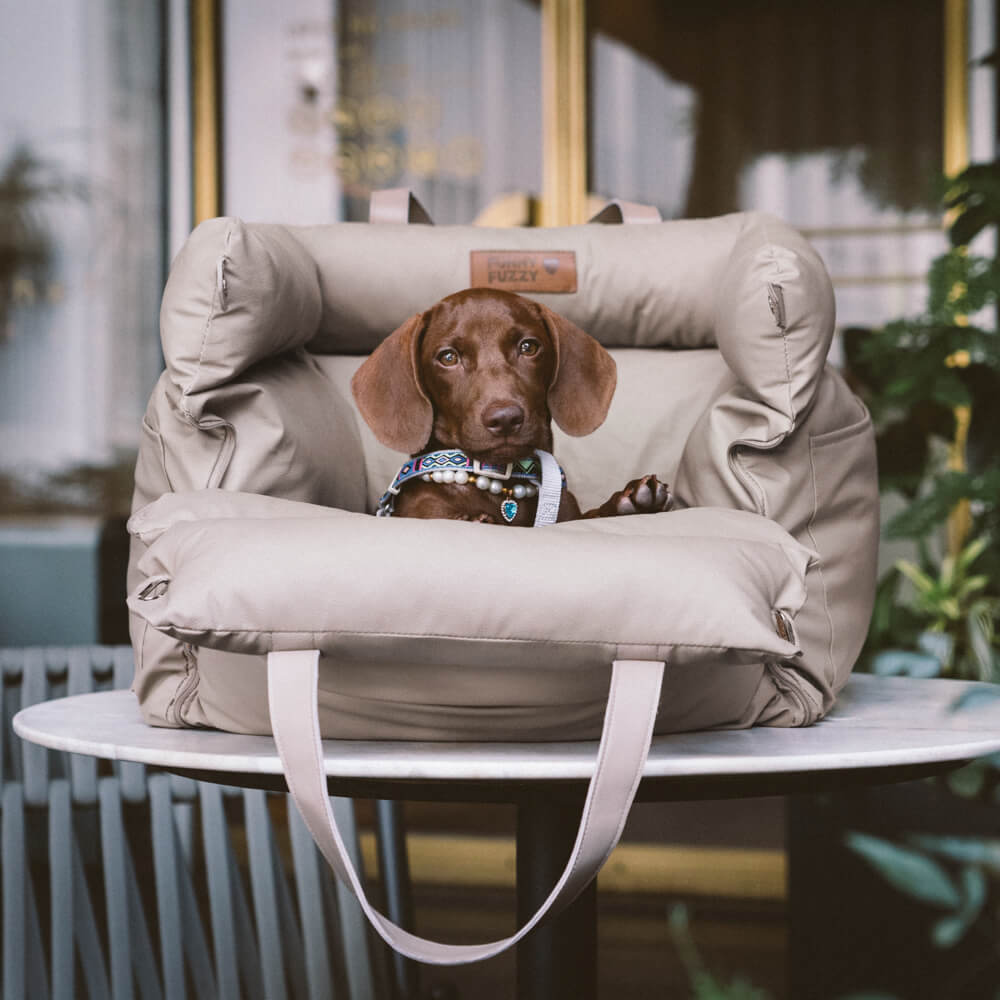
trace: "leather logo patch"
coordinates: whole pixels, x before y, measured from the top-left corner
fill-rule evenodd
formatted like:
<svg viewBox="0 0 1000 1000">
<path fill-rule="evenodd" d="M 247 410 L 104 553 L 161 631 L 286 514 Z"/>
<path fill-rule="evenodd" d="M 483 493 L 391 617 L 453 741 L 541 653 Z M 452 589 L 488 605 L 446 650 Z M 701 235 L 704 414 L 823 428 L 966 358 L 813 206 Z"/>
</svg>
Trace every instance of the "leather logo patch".
<svg viewBox="0 0 1000 1000">
<path fill-rule="evenodd" d="M 531 251 L 499 250 L 495 251 L 470 251 L 470 287 L 484 287 L 519 292 L 573 293 L 578 289 L 575 251 Z"/>
</svg>

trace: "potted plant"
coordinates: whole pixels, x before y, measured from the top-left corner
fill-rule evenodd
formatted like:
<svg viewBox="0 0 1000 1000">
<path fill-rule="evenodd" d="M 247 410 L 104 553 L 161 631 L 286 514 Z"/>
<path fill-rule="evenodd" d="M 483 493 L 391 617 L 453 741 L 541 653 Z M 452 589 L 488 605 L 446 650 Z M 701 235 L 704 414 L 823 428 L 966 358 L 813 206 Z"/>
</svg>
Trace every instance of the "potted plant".
<svg viewBox="0 0 1000 1000">
<path fill-rule="evenodd" d="M 932 262 L 926 311 L 919 317 L 895 321 L 876 331 L 853 331 L 846 341 L 850 374 L 877 421 L 881 488 L 902 498 L 902 507 L 886 524 L 886 537 L 909 540 L 915 556 L 897 561 L 880 582 L 872 624 L 860 667 L 877 673 L 1000 681 L 1000 343 L 996 319 L 1000 295 L 1000 262 L 996 251 L 975 254 L 968 246 L 986 231 L 995 238 L 1000 227 L 1000 161 L 971 166 L 947 185 L 951 249 Z M 943 1000 L 1000 996 L 1000 761 L 983 761 L 943 779 L 803 799 L 792 806 L 789 839 L 793 995 L 836 997 L 854 990 L 879 990 L 889 996 Z"/>
</svg>

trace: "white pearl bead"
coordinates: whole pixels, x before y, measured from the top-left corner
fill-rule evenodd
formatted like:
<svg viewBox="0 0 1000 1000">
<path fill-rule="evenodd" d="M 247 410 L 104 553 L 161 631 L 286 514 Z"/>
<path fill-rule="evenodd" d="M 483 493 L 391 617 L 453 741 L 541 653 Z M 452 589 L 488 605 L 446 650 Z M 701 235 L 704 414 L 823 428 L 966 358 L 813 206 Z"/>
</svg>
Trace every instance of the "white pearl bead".
<svg viewBox="0 0 1000 1000">
<path fill-rule="evenodd" d="M 454 473 L 454 482 L 461 485 L 468 483 L 469 479 L 468 471 L 460 470 L 455 472 Z"/>
<path fill-rule="evenodd" d="M 439 483 L 443 482 L 443 473 L 440 471 L 436 471 L 432 473 L 432 478 L 434 482 Z"/>
<path fill-rule="evenodd" d="M 532 497 L 536 496 L 538 492 L 538 488 L 532 485 L 527 487 L 527 490 L 526 494 L 528 497 Z"/>
<path fill-rule="evenodd" d="M 427 473 L 422 476 L 423 481 L 427 482 L 431 482 L 432 478 L 430 473 Z"/>
<path fill-rule="evenodd" d="M 523 484 L 518 484 L 513 487 L 513 494 L 516 499 L 523 499 L 526 495 L 527 490 Z"/>
<path fill-rule="evenodd" d="M 476 480 L 476 485 L 478 489 L 483 490 L 487 490 L 490 484 L 490 480 L 485 475 L 479 475 Z"/>
<path fill-rule="evenodd" d="M 489 487 L 489 491 L 491 494 L 498 495 L 502 492 L 503 487 L 501 481 L 495 480 L 490 483 Z"/>
<path fill-rule="evenodd" d="M 448 483 L 453 483 L 455 480 L 455 472 L 452 470 L 445 470 L 442 474 L 442 478 L 443 482 Z"/>
</svg>

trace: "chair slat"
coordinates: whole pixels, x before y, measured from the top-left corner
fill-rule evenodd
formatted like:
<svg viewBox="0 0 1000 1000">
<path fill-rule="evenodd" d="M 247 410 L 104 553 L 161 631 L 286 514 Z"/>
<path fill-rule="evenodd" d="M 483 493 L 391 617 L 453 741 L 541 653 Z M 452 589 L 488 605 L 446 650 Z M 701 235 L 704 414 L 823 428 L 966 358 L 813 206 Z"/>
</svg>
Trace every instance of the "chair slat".
<svg viewBox="0 0 1000 1000">
<path fill-rule="evenodd" d="M 144 1000 L 162 1000 L 162 991 L 156 969 L 155 952 L 141 896 L 131 848 L 126 841 L 124 857 L 128 895 L 127 903 L 132 932 L 133 973 L 138 987 L 139 996 Z"/>
<path fill-rule="evenodd" d="M 265 991 L 268 1000 L 287 1000 L 284 968 L 283 939 L 279 929 L 274 858 L 270 843 L 271 829 L 265 793 L 259 790 L 246 790 L 244 794 L 244 806 L 257 937 Z"/>
<path fill-rule="evenodd" d="M 89 1000 L 110 1000 L 110 989 L 97 928 L 96 914 L 84 870 L 78 840 L 74 837 L 72 845 L 73 865 L 73 894 L 75 934 L 83 978 Z"/>
<path fill-rule="evenodd" d="M 100 778 L 98 789 L 100 812 L 102 859 L 105 888 L 105 900 L 110 956 L 110 975 L 113 1000 L 132 1000 L 134 994 L 132 974 L 132 930 L 129 918 L 125 858 L 126 846 L 122 813 L 120 783 L 116 777 Z"/>
<path fill-rule="evenodd" d="M 22 741 L 22 755 L 25 804 L 33 806 L 47 806 L 49 773 L 49 752 L 40 746 Z M 21 707 L 45 701 L 48 695 L 48 685 L 46 667 L 46 651 L 41 648 L 30 648 L 25 650 L 21 693 Z"/>
<path fill-rule="evenodd" d="M 202 815 L 202 829 L 215 956 L 215 966 L 218 997 L 222 1000 L 239 1000 L 239 991 L 236 939 L 233 917 L 234 896 L 232 870 L 230 863 L 228 831 L 222 803 L 222 792 L 218 786 L 205 783 L 198 786 Z"/>
<path fill-rule="evenodd" d="M 75 1000 L 75 926 L 74 885 L 72 863 L 74 840 L 71 799 L 69 782 L 63 778 L 52 782 L 49 789 L 48 850 L 50 893 L 50 943 L 52 995 L 55 1000 Z"/>
<path fill-rule="evenodd" d="M 321 863 L 320 855 L 297 809 L 286 797 L 289 830 L 300 925 L 302 929 L 305 969 L 308 986 L 307 995 L 310 1000 L 322 1000 L 334 995 L 329 957 L 330 949 L 322 892 L 322 879 L 329 877 Z"/>
<path fill-rule="evenodd" d="M 351 1000 L 374 1000 L 374 988 L 367 922 L 359 903 L 352 890 L 338 879 L 335 884 L 347 975 Z M 354 805 L 350 798 L 334 797 L 331 802 L 335 820 L 341 832 L 351 860 L 356 870 L 361 870 L 361 855 L 357 832 Z"/>
<path fill-rule="evenodd" d="M 181 920 L 181 911 L 178 882 L 178 865 L 176 840 L 174 836 L 169 777 L 163 774 L 152 774 L 148 781 L 150 803 L 155 880 L 160 942 L 160 954 L 165 1000 L 182 1000 L 186 998 Z"/>
<path fill-rule="evenodd" d="M 195 894 L 191 866 L 182 866 L 179 870 L 178 885 L 180 897 L 182 920 L 182 933 L 184 953 L 197 1000 L 215 1000 L 215 977 L 210 950 L 208 946 L 208 939 Z"/>
<path fill-rule="evenodd" d="M 260 958 L 256 948 L 256 937 L 242 878 L 236 862 L 235 854 L 230 850 L 229 855 L 230 877 L 233 890 L 233 916 L 236 934 L 238 964 L 244 997 L 248 1000 L 265 1000 L 263 982 L 260 973 Z M 223 796 L 234 790 L 223 786 Z"/>
<path fill-rule="evenodd" d="M 26 988 L 26 899 L 28 874 L 25 841 L 23 802 L 23 785 L 11 781 L 4 787 L 0 820 L 0 846 L 2 850 L 3 874 L 3 995 L 6 1000 L 24 1000 Z"/>
<path fill-rule="evenodd" d="M 85 805 L 96 804 L 98 796 L 97 784 L 98 766 L 96 758 L 78 754 L 69 754 L 69 768 L 72 784 L 73 799 L 77 804 Z M 90 652 L 87 648 L 74 648 L 68 651 L 68 691 L 70 695 L 89 693 L 95 689 L 95 683 Z"/>
<path fill-rule="evenodd" d="M 115 690 L 125 690 L 131 687 L 134 676 L 134 655 L 130 646 L 119 646 L 111 648 L 111 656 L 112 684 Z"/>
<path fill-rule="evenodd" d="M 292 997 L 305 998 L 309 993 L 303 960 L 303 942 L 298 917 L 293 902 L 289 884 L 276 843 L 276 832 L 272 821 L 268 838 L 273 858 L 273 865 L 276 877 L 279 932 L 285 947 L 285 964 L 289 979 L 289 987 Z M 284 806 L 285 802 L 281 800 L 280 805 Z"/>
</svg>

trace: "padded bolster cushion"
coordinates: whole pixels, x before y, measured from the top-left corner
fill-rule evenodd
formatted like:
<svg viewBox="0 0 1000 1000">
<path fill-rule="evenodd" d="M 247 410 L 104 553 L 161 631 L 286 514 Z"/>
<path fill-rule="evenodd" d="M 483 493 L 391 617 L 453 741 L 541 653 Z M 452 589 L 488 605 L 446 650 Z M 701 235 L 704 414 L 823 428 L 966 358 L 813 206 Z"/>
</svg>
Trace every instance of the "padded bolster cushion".
<svg viewBox="0 0 1000 1000">
<path fill-rule="evenodd" d="M 161 304 L 161 337 L 168 373 L 184 397 L 228 383 L 257 362 L 307 343 L 317 331 L 323 303 L 315 261 L 286 227 L 274 225 L 247 225 L 236 218 L 221 218 L 205 221 L 192 233 L 173 263 Z"/>
<path fill-rule="evenodd" d="M 157 629 L 185 641 L 241 653 L 264 653 L 277 649 L 314 648 L 348 660 L 449 664 L 485 663 L 523 665 L 525 655 L 579 667 L 630 658 L 747 663 L 796 657 L 800 650 L 777 634 L 776 610 L 790 623 L 805 600 L 805 573 L 813 555 L 773 522 L 756 515 L 720 509 L 694 509 L 658 515 L 570 522 L 541 529 L 522 529 L 438 520 L 386 519 L 277 501 L 272 516 L 261 516 L 268 498 L 254 498 L 252 516 L 204 518 L 203 513 L 239 512 L 242 494 L 226 494 L 201 507 L 197 497 L 163 498 L 132 527 L 152 543 L 138 565 L 143 578 L 129 597 L 129 607 Z M 420 599 L 433 588 L 434 602 Z"/>
<path fill-rule="evenodd" d="M 718 348 L 738 379 L 760 400 L 786 418 L 791 429 L 811 403 L 828 354 L 835 327 L 835 301 L 832 286 L 818 253 L 796 232 L 769 215 L 753 214 L 732 249 L 716 298 L 715 336 Z"/>
<path fill-rule="evenodd" d="M 751 395 L 793 425 L 812 400 L 834 330 L 834 296 L 822 261 L 800 234 L 777 218 L 761 213 L 738 213 L 714 219 L 676 221 L 640 226 L 585 225 L 558 229 L 494 229 L 341 223 L 311 227 L 247 224 L 233 218 L 212 219 L 196 228 L 173 264 L 160 312 L 163 348 L 171 380 L 180 389 L 185 410 L 198 410 L 190 396 L 226 384 L 257 362 L 303 345 L 315 353 L 368 353 L 409 316 L 470 284 L 470 253 L 475 250 L 574 251 L 578 277 L 575 293 L 533 295 L 610 347 L 717 348 Z"/>
</svg>

